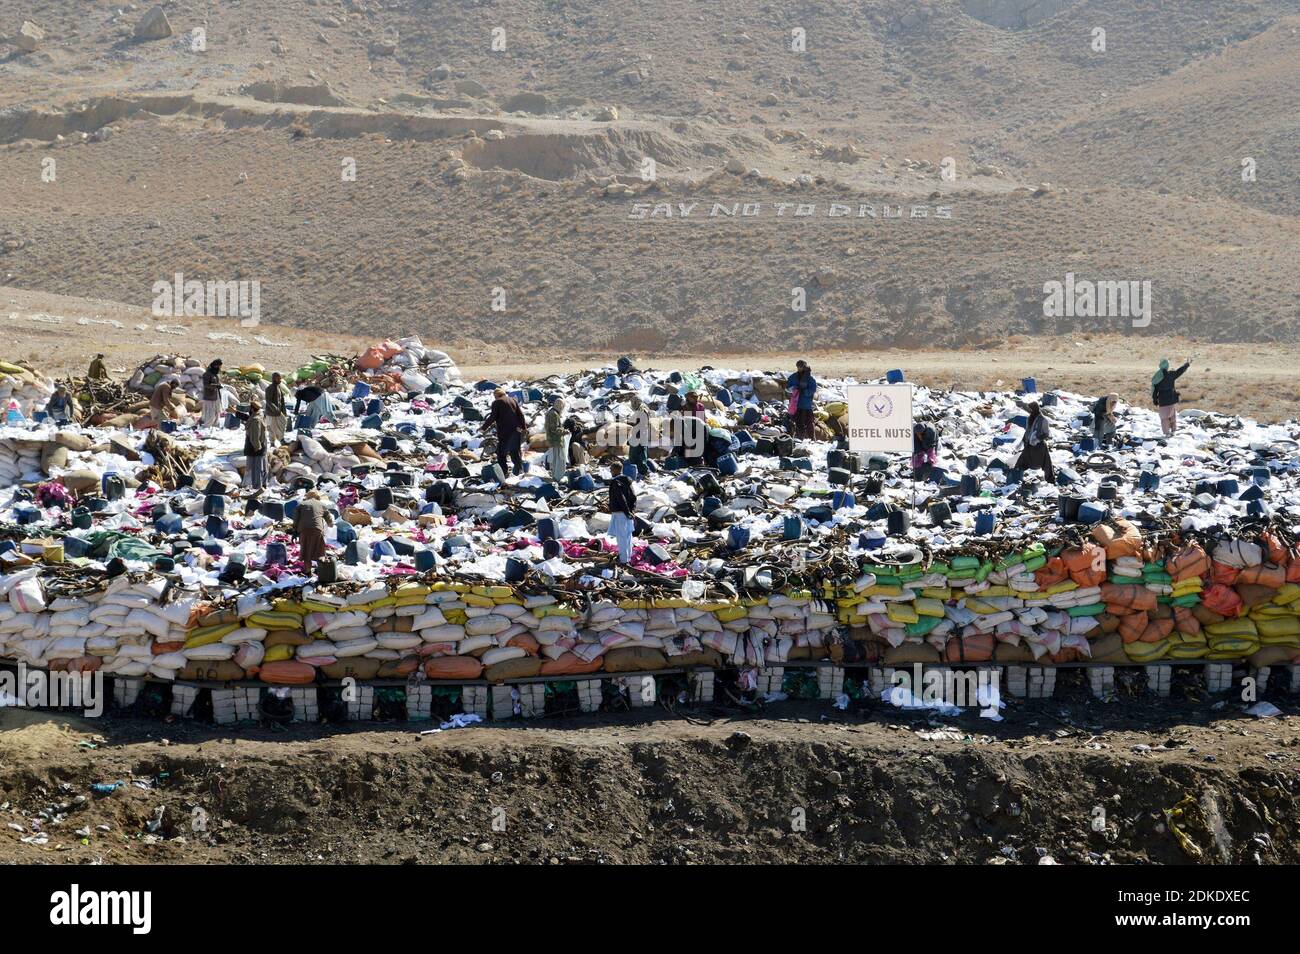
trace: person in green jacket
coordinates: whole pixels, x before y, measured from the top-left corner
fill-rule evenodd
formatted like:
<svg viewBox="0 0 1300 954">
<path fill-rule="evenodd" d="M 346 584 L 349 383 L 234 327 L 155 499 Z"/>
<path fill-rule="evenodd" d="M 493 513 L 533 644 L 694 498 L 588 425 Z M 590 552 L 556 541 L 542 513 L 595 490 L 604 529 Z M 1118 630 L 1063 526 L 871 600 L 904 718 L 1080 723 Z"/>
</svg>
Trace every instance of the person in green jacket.
<svg viewBox="0 0 1300 954">
<path fill-rule="evenodd" d="M 563 477 L 568 461 L 569 432 L 564 424 L 563 413 L 566 407 L 564 399 L 557 396 L 553 401 L 545 416 L 545 432 L 548 448 L 547 457 L 553 479 L 558 481 Z"/>
</svg>

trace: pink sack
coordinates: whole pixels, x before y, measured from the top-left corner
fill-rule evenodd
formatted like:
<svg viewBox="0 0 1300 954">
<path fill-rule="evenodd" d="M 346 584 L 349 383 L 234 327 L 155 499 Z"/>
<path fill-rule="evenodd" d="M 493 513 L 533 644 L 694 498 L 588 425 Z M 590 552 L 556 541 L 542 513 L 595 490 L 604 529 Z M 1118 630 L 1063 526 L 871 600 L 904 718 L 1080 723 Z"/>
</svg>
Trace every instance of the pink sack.
<svg viewBox="0 0 1300 954">
<path fill-rule="evenodd" d="M 791 390 L 791 394 L 788 407 L 788 413 L 793 416 L 797 414 L 800 394 L 800 390 L 796 388 Z"/>
</svg>

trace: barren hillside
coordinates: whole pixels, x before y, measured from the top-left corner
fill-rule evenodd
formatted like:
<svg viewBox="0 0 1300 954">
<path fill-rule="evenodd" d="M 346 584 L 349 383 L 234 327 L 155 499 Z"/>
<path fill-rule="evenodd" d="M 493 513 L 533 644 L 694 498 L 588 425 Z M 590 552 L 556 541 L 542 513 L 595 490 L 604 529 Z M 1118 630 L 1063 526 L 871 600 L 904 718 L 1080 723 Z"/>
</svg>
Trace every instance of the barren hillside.
<svg viewBox="0 0 1300 954">
<path fill-rule="evenodd" d="M 409 328 L 450 345 L 488 345 L 526 359 L 528 349 L 753 350 L 989 343 L 1013 334 L 1096 333 L 1293 342 L 1300 317 L 1300 190 L 1296 185 L 1300 7 L 1294 0 L 1163 2 L 1153 0 L 960 0 L 760 3 L 374 2 L 165 3 L 172 36 L 150 41 L 132 35 L 147 10 L 95 2 L 0 0 L 0 31 L 15 34 L 27 18 L 43 33 L 32 52 L 0 46 L 0 284 L 149 306 L 154 283 L 173 277 L 259 280 L 264 321 L 368 335 Z M 1136 328 L 1127 317 L 1044 318 L 1043 284 L 1066 277 L 1152 282 L 1152 324 Z M 1242 159 L 1254 159 L 1255 180 L 1242 181 Z"/>
</svg>

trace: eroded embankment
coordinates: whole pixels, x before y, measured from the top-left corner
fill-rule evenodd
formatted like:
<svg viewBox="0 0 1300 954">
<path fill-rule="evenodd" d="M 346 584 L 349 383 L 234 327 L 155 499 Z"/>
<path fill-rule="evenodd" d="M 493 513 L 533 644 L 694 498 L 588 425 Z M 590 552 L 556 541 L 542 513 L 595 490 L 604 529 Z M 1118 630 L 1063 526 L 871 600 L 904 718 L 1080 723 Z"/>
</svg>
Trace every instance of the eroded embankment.
<svg viewBox="0 0 1300 954">
<path fill-rule="evenodd" d="M 0 861 L 49 862 L 269 861 L 408 862 L 1038 862 L 1042 853 L 1061 863 L 1194 862 L 1295 863 L 1300 860 L 1300 787 L 1293 768 L 1295 741 L 1254 740 L 1250 753 L 1231 748 L 1246 733 L 1212 726 L 1180 727 L 1169 742 L 1140 755 L 1127 734 L 924 739 L 925 725 L 760 720 L 698 724 L 680 720 L 545 723 L 547 728 L 475 728 L 422 736 L 415 730 L 247 729 L 234 739 L 210 729 L 138 723 L 113 730 L 136 741 L 99 741 L 45 721 L 13 729 L 11 715 L 0 726 L 0 801 L 10 827 L 0 832 Z M 92 794 L 92 782 L 127 782 L 107 796 Z M 33 818 L 49 839 L 43 846 L 19 841 L 35 833 Z M 1165 811 L 1181 807 L 1179 838 Z"/>
</svg>

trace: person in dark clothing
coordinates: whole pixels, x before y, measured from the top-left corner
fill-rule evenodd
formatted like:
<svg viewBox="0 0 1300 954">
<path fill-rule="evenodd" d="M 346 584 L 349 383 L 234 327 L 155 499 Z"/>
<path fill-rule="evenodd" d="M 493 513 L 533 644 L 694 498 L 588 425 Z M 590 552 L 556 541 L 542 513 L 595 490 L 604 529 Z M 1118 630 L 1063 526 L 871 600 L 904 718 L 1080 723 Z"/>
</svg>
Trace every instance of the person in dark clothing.
<svg viewBox="0 0 1300 954">
<path fill-rule="evenodd" d="M 1095 400 L 1091 408 L 1093 419 L 1093 430 L 1094 440 L 1098 449 L 1105 449 L 1116 436 L 1118 423 L 1116 413 L 1118 405 L 1118 394 L 1112 393 Z"/>
<path fill-rule="evenodd" d="M 705 410 L 699 401 L 698 395 L 694 390 L 686 392 L 684 402 L 679 414 L 678 425 L 680 429 L 674 454 L 686 461 L 697 465 L 704 461 L 707 453 L 708 429 Z"/>
<path fill-rule="evenodd" d="M 221 411 L 222 399 L 221 381 L 220 377 L 222 370 L 223 363 L 221 359 L 216 359 L 211 362 L 202 376 L 201 405 L 201 424 L 205 427 L 211 427 L 216 425 Z"/>
<path fill-rule="evenodd" d="M 485 434 L 489 428 L 495 427 L 497 434 L 497 462 L 504 474 L 510 474 L 507 464 L 508 459 L 513 465 L 513 475 L 524 474 L 525 469 L 521 453 L 522 442 L 528 431 L 528 425 L 520 404 L 500 387 L 494 390 L 494 400 L 481 430 Z"/>
<path fill-rule="evenodd" d="M 1041 469 L 1048 482 L 1055 483 L 1055 475 L 1049 452 L 1050 428 L 1047 419 L 1042 413 L 1039 404 L 1035 402 L 1028 405 L 1029 414 L 1022 443 L 1022 450 L 1015 464 L 1015 469 L 1022 471 L 1033 469 Z"/>
<path fill-rule="evenodd" d="M 47 403 L 45 410 L 49 417 L 57 424 L 65 424 L 75 419 L 75 412 L 73 406 L 73 401 L 69 394 L 65 385 L 59 384 Z"/>
<path fill-rule="evenodd" d="M 932 469 L 937 462 L 937 454 L 939 443 L 939 434 L 938 429 L 929 423 L 918 422 L 913 431 L 913 454 L 911 460 L 911 465 L 914 479 L 923 479 Z"/>
<path fill-rule="evenodd" d="M 625 564 L 631 560 L 634 528 L 634 517 L 637 498 L 632 480 L 621 471 L 621 464 L 616 461 L 617 475 L 609 481 L 610 532 L 616 539 L 619 551 L 619 562 Z"/>
<path fill-rule="evenodd" d="M 817 383 L 806 361 L 800 360 L 796 364 L 796 372 L 787 378 L 787 389 L 790 395 L 790 403 L 794 410 L 794 434 L 795 438 L 814 439 L 814 397 L 817 387 Z"/>
<path fill-rule="evenodd" d="M 588 446 L 585 438 L 585 434 L 582 424 L 576 416 L 571 416 L 565 420 L 564 425 L 569 434 L 568 454 L 570 466 L 581 466 L 587 463 L 589 456 Z"/>
<path fill-rule="evenodd" d="M 308 419 L 308 426 L 314 427 L 324 421 L 334 422 L 333 409 L 328 392 L 318 386 L 311 385 L 298 389 L 295 393 L 295 417 L 305 414 Z M 302 409 L 306 406 L 305 413 Z"/>
<path fill-rule="evenodd" d="M 266 452 L 267 448 L 267 437 L 265 423 L 262 417 L 260 404 L 254 400 L 251 404 L 245 425 L 244 453 L 246 458 L 245 485 L 255 491 L 260 491 L 266 486 L 267 478 Z"/>
<path fill-rule="evenodd" d="M 320 492 L 312 489 L 294 511 L 292 527 L 293 533 L 299 540 L 300 552 L 304 575 L 312 575 L 314 564 L 326 555 L 328 549 L 324 537 L 324 529 L 333 524 L 333 517 Z"/>
<path fill-rule="evenodd" d="M 1162 359 L 1158 369 L 1152 378 L 1152 399 L 1158 410 L 1162 431 L 1166 438 L 1175 434 L 1177 429 L 1177 406 L 1180 400 L 1180 395 L 1175 386 L 1178 379 L 1191 365 L 1191 358 L 1177 369 L 1170 371 L 1168 359 Z"/>
</svg>

